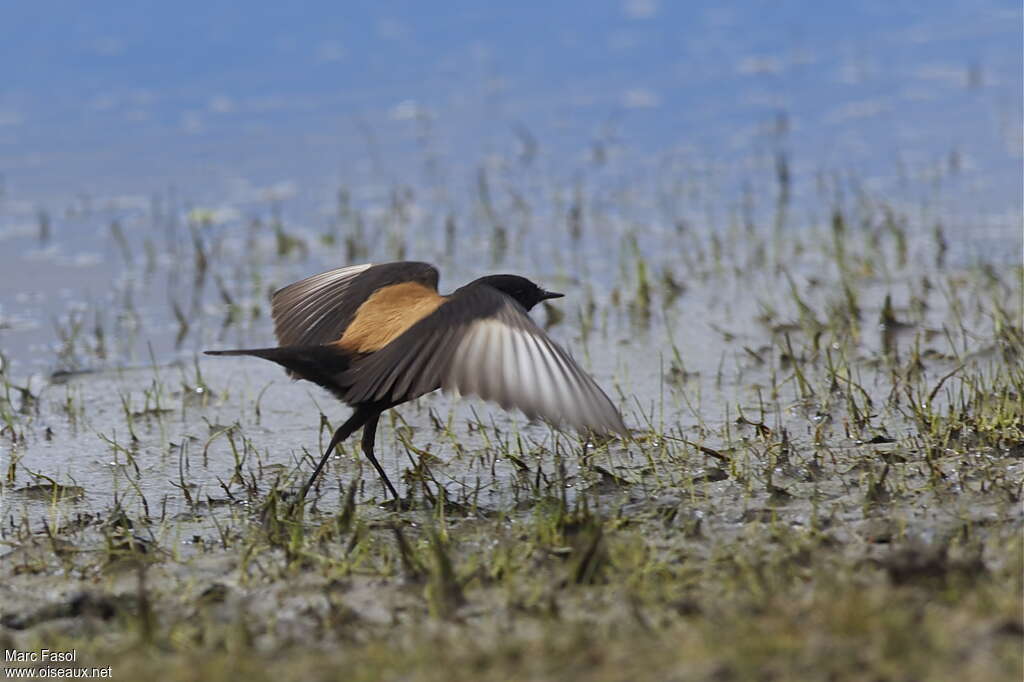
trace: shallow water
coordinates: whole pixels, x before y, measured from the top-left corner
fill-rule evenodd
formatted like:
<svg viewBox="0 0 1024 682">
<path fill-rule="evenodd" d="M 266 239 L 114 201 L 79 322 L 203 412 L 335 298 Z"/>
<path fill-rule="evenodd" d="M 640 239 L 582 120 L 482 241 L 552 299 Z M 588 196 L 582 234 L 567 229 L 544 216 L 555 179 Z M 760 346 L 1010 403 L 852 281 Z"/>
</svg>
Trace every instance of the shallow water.
<svg viewBox="0 0 1024 682">
<path fill-rule="evenodd" d="M 293 383 L 256 359 L 203 359 L 201 349 L 269 345 L 268 292 L 319 270 L 354 262 L 412 258 L 438 263 L 445 291 L 493 270 L 523 273 L 568 296 L 535 316 L 591 370 L 635 426 L 711 444 L 726 442 L 734 419 L 769 402 L 773 430 L 788 426 L 797 441 L 815 428 L 814 409 L 800 402 L 783 343 L 788 332 L 797 357 L 819 347 L 805 304 L 822 320 L 852 277 L 862 313 L 852 339 L 825 325 L 823 343 L 849 356 L 864 386 L 884 386 L 887 357 L 917 348 L 931 354 L 925 371 L 937 381 L 965 354 L 992 355 L 993 320 L 977 301 L 978 262 L 995 269 L 1008 312 L 1019 324 L 1021 287 L 1012 270 L 1022 251 L 1018 7 L 947 2 L 921 11 L 861 4 L 841 16 L 786 5 L 721 11 L 711 5 L 607 4 L 585 18 L 577 7 L 516 14 L 434 16 L 413 5 L 357 10 L 350 17 L 254 16 L 245 52 L 216 30 L 222 9 L 190 17 L 122 14 L 116 28 L 83 20 L 76 5 L 61 5 L 70 21 L 16 36 L 3 49 L 36 55 L 0 99 L 0 139 L 5 161 L 0 198 L 0 341 L 7 377 L 34 397 L 28 406 L 15 390 L 9 403 L 26 414 L 25 438 L 0 445 L 5 462 L 18 461 L 4 503 L 36 514 L 61 512 L 19 490 L 37 482 L 34 471 L 86 490 L 67 509 L 109 507 L 116 499 L 184 512 L 191 506 L 178 484 L 219 499 L 236 468 L 226 426 L 260 485 L 309 470 L 324 442 L 317 436 L 321 412 L 337 425 L 347 410 L 314 386 Z M 529 493 L 528 477 L 566 475 L 570 496 L 603 482 L 577 458 L 580 443 L 478 403 L 431 396 L 398 411 L 412 429 L 411 445 L 431 448 L 450 498 L 484 508 L 505 509 Z M 642 472 L 650 451 L 616 443 L 598 454 L 606 471 Z M 382 425 L 381 458 L 394 479 L 414 462 L 390 423 Z M 381 495 L 350 444 L 332 472 L 331 485 L 364 474 L 363 500 Z M 858 272 L 843 273 L 835 250 L 834 214 L 842 217 Z M 162 55 L 186 21 L 195 53 L 178 62 Z M 511 433 L 526 439 L 515 463 L 493 441 Z M 31 23 L 31 10 L 7 7 L 5 25 Z M 887 294 L 902 325 L 877 325 Z M 455 424 L 452 437 L 433 430 L 430 412 Z M 362 20 L 377 27 L 370 35 L 352 31 Z"/>
<path fill-rule="evenodd" d="M 893 371 L 913 352 L 921 355 L 924 380 L 931 385 L 964 361 L 976 372 L 997 371 L 1004 361 L 994 337 L 991 297 L 1019 304 L 1022 290 L 1012 274 L 990 281 L 984 271 L 938 267 L 936 243 L 900 265 L 898 255 L 853 261 L 877 271 L 856 276 L 862 319 L 847 330 L 824 318 L 837 303 L 839 283 L 819 253 L 824 235 L 794 249 L 777 265 L 755 258 L 770 242 L 750 234 L 717 264 L 695 253 L 703 242 L 679 236 L 681 253 L 689 249 L 694 262 L 651 272 L 650 302 L 644 307 L 636 280 L 642 261 L 626 260 L 627 271 L 611 294 L 601 295 L 575 282 L 554 280 L 571 295 L 551 307 L 565 316 L 549 325 L 550 334 L 568 346 L 611 395 L 641 439 L 595 447 L 475 400 L 432 395 L 396 409 L 381 422 L 377 455 L 399 488 L 419 495 L 422 485 L 404 477 L 425 463 L 429 483 L 462 509 L 484 514 L 517 508 L 554 484 L 570 502 L 579 495 L 613 504 L 719 477 L 723 462 L 701 455 L 695 445 L 725 450 L 726 458 L 757 435 L 756 422 L 785 437 L 797 455 L 779 469 L 773 486 L 792 490 L 788 506 L 796 517 L 808 514 L 817 496 L 856 500 L 863 493 L 848 486 L 860 476 L 864 440 L 881 433 L 888 441 L 916 431 L 899 410 L 884 408 L 863 436 L 850 437 L 849 415 L 841 406 L 825 407 L 824 362 L 848 364 L 847 374 L 884 406 Z M 4 496 L 7 514 L 68 519 L 79 511 L 122 506 L 170 519 L 197 519 L 197 507 L 248 505 L 283 480 L 287 489 L 297 487 L 311 470 L 330 434 L 320 415 L 337 426 L 348 410 L 315 385 L 289 381 L 278 367 L 254 358 L 208 358 L 181 349 L 173 363 L 170 322 L 162 339 L 150 341 L 150 321 L 142 319 L 135 333 L 153 349 L 152 361 L 121 362 L 98 355 L 89 331 L 64 359 L 84 369 L 23 378 L 31 399 L 10 391 L 10 409 L 22 411 L 20 435 L 2 447 L 17 464 Z M 320 483 L 322 509 L 342 505 L 346 487 L 361 479 L 359 500 L 384 500 L 383 491 L 354 441 L 345 444 Z M 259 306 L 259 316 L 223 327 L 218 324 L 230 306 L 204 304 L 205 327 L 193 332 L 211 347 L 266 344 L 271 336 L 266 304 L 253 293 L 242 307 Z M 739 523 L 727 500 L 743 500 L 740 510 L 778 505 L 767 491 L 754 496 L 722 471 L 723 482 L 706 485 L 719 490 L 712 523 Z M 33 471 L 84 491 L 54 505 L 52 495 L 35 495 Z M 803 398 L 789 356 L 806 372 L 819 398 Z M 824 442 L 838 462 L 826 477 L 813 473 Z M 881 325 L 885 296 L 891 296 L 893 321 Z M 681 293 L 663 282 L 668 275 L 686 286 Z M 879 253 L 893 251 L 893 242 L 884 237 Z M 295 266 L 249 267 L 263 273 Z M 542 322 L 552 314 L 539 308 L 535 316 Z"/>
<path fill-rule="evenodd" d="M 603 300 L 617 283 L 622 253 L 633 238 L 642 256 L 660 266 L 680 259 L 672 235 L 679 229 L 723 235 L 734 224 L 802 230 L 827 224 L 833 206 L 883 200 L 908 220 L 911 233 L 926 237 L 941 223 L 949 244 L 948 263 L 1019 262 L 1021 250 L 1021 14 L 1017 4 L 947 1 L 918 8 L 869 3 L 825 10 L 784 3 L 721 9 L 714 3 L 632 2 L 480 9 L 460 5 L 441 15 L 412 3 L 351 5 L 341 14 L 329 3 L 247 11 L 242 34 L 232 9 L 201 5 L 190 11 L 114 2 L 99 13 L 65 2 L 0 9 L 0 24 L 11 28 L 0 57 L 18 65 L 0 95 L 0 346 L 18 374 L 74 368 L 76 360 L 54 360 L 54 323 L 82 310 L 84 326 L 109 326 L 111 363 L 147 362 L 149 343 L 164 360 L 178 331 L 171 302 L 197 327 L 216 326 L 222 299 L 213 275 L 192 288 L 190 216 L 206 249 L 217 249 L 215 273 L 235 300 L 248 304 L 266 289 L 345 262 L 406 257 L 439 262 L 450 286 L 499 267 L 592 288 Z M 306 242 L 282 258 L 273 258 L 276 222 Z M 193 331 L 179 345 L 187 356 L 218 337 Z M 344 245 L 360 224 L 364 235 L 352 249 Z M 573 212 L 580 217 L 581 239 L 571 239 Z M 62 22 L 38 21 L 43 10 L 61 14 Z M 446 237 L 448 223 L 455 224 L 454 247 Z"/>
</svg>

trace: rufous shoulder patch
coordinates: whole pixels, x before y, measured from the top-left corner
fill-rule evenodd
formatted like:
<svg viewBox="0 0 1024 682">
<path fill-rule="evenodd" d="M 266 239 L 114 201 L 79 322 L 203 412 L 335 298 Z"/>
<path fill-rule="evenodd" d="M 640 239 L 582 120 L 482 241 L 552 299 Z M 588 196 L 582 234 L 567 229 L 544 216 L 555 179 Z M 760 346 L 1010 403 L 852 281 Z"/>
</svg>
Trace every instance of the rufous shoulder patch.
<svg viewBox="0 0 1024 682">
<path fill-rule="evenodd" d="M 337 343 L 343 349 L 351 352 L 366 353 L 380 350 L 417 322 L 436 310 L 446 299 L 435 291 L 417 282 L 404 282 L 379 288 L 359 306 L 351 322 Z"/>
</svg>

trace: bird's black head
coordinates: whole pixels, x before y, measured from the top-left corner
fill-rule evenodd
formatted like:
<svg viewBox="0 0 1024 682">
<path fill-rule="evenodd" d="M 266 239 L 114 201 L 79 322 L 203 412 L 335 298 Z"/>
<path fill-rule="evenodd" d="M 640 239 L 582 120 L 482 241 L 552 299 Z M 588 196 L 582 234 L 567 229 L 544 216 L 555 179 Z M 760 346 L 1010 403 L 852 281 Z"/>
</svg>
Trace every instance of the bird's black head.
<svg viewBox="0 0 1024 682">
<path fill-rule="evenodd" d="M 543 300 L 562 297 L 563 294 L 544 290 L 531 281 L 521 276 L 505 274 L 485 276 L 474 281 L 471 285 L 485 285 L 493 288 L 513 298 L 528 311 Z"/>
</svg>

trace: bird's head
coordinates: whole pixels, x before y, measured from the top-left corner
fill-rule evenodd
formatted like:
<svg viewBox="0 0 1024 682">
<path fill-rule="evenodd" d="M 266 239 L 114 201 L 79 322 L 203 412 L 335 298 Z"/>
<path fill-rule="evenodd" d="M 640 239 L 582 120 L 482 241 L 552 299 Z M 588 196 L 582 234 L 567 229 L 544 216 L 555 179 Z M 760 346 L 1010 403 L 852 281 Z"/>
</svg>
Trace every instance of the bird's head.
<svg viewBox="0 0 1024 682">
<path fill-rule="evenodd" d="M 544 290 L 533 282 L 521 276 L 504 274 L 481 277 L 473 283 L 488 286 L 498 290 L 514 299 L 528 311 L 544 300 L 562 297 L 564 294 Z"/>
</svg>

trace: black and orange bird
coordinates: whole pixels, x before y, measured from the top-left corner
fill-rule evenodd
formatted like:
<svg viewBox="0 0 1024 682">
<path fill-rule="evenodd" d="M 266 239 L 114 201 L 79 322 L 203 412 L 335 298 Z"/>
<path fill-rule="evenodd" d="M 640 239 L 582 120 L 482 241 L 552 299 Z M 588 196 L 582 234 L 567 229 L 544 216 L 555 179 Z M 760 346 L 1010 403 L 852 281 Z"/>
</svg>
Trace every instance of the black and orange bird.
<svg viewBox="0 0 1024 682">
<path fill-rule="evenodd" d="M 567 425 L 588 433 L 629 435 L 619 412 L 593 379 L 529 317 L 528 311 L 542 301 L 564 295 L 546 291 L 522 276 L 503 274 L 481 277 L 447 295 L 438 294 L 439 271 L 431 264 L 414 262 L 355 265 L 318 274 L 282 288 L 272 295 L 272 313 L 278 347 L 269 348 L 205 351 L 211 355 L 251 355 L 284 365 L 291 377 L 315 382 L 355 409 L 351 417 L 337 429 L 299 498 L 303 499 L 336 446 L 362 427 L 362 449 L 394 499 L 400 497 L 373 453 L 377 425 L 381 412 L 440 388 L 496 402 L 506 409 L 517 408 L 530 418 L 541 418 L 557 426 Z"/>
</svg>

